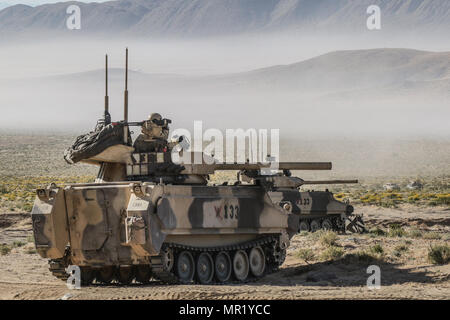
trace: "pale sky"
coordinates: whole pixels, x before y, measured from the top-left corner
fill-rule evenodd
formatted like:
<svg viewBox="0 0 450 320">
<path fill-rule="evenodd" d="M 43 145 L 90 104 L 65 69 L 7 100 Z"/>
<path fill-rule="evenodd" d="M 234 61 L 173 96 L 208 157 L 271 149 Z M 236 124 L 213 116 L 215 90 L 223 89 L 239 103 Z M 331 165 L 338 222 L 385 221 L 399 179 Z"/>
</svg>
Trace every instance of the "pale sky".
<svg viewBox="0 0 450 320">
<path fill-rule="evenodd" d="M 0 7 L 4 7 L 8 5 L 23 4 L 29 5 L 31 6 L 35 6 L 48 3 L 65 2 L 70 1 L 74 1 L 72 0 L 0 0 Z M 77 0 L 75 1 L 86 2 L 105 2 L 109 0 Z"/>
</svg>

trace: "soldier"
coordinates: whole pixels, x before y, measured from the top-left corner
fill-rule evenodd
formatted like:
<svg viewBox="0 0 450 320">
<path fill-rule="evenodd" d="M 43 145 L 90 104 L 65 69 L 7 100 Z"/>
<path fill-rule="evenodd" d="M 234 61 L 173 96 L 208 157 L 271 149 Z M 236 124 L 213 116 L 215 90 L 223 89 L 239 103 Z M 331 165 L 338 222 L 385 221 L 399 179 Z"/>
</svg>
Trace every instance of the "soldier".
<svg viewBox="0 0 450 320">
<path fill-rule="evenodd" d="M 163 119 L 161 115 L 157 113 L 154 113 L 149 116 L 148 120 L 144 121 L 141 128 L 141 133 L 138 137 L 134 143 L 135 152 L 167 152 L 169 144 L 168 145 L 169 125 L 172 121 L 168 119 Z"/>
</svg>

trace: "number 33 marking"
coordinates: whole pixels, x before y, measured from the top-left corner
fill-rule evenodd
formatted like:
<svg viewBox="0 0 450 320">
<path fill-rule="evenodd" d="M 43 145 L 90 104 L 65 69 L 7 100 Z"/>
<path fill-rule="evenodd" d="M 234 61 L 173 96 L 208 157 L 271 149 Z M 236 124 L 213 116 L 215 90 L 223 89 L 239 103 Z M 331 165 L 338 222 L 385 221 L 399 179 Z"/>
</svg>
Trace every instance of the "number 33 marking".
<svg viewBox="0 0 450 320">
<path fill-rule="evenodd" d="M 224 208 L 224 218 L 227 219 L 238 219 L 239 210 L 239 206 L 235 205 L 236 206 L 230 205 L 225 205 Z"/>
</svg>

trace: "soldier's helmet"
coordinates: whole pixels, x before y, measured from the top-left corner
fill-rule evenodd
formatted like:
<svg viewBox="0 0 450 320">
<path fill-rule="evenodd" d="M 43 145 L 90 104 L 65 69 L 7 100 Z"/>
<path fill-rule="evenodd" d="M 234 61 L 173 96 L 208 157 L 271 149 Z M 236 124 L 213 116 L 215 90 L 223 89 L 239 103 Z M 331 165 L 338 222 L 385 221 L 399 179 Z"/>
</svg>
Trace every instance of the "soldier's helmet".
<svg viewBox="0 0 450 320">
<path fill-rule="evenodd" d="M 142 126 L 142 132 L 146 137 L 146 139 L 152 139 L 167 140 L 169 133 L 169 126 L 170 120 L 166 119 L 163 119 L 161 115 L 157 113 L 152 113 L 144 123 Z"/>
<path fill-rule="evenodd" d="M 154 122 L 158 122 L 162 120 L 162 116 L 158 113 L 153 113 L 147 118 L 151 121 Z"/>
</svg>

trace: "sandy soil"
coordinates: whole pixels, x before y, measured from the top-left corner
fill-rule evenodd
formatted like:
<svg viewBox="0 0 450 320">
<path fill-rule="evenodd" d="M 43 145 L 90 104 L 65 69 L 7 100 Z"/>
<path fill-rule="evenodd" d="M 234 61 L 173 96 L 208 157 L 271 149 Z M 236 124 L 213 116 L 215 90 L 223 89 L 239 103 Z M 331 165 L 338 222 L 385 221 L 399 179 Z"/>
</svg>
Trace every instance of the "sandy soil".
<svg viewBox="0 0 450 320">
<path fill-rule="evenodd" d="M 384 226 L 395 221 L 407 226 L 414 226 L 425 231 L 434 231 L 444 236 L 443 240 L 434 240 L 405 238 L 371 237 L 367 235 L 339 235 L 338 245 L 349 253 L 369 247 L 377 243 L 381 244 L 385 251 L 383 262 L 377 263 L 381 269 L 381 289 L 369 290 L 366 285 L 368 275 L 366 269 L 369 263 L 348 263 L 341 259 L 333 262 L 316 260 L 307 263 L 296 257 L 296 252 L 301 248 L 310 247 L 316 252 L 323 250 L 320 244 L 310 236 L 297 235 L 293 238 L 286 261 L 280 271 L 253 283 L 242 285 L 216 285 L 212 286 L 190 285 L 168 286 L 155 282 L 145 286 L 135 284 L 124 287 L 98 285 L 70 291 L 63 282 L 52 277 L 48 270 L 46 261 L 33 252 L 33 244 L 29 243 L 24 246 L 15 248 L 7 255 L 0 256 L 0 299 L 80 299 L 450 299 L 450 265 L 431 265 L 426 258 L 426 253 L 431 242 L 449 242 L 447 236 L 450 231 L 450 212 L 448 208 L 422 208 L 411 206 L 404 206 L 400 209 L 388 209 L 364 206 L 356 209 L 360 212 L 364 212 L 367 224 Z M 0 243 L 11 243 L 15 241 L 27 241 L 27 236 L 31 234 L 31 221 L 27 214 L 2 214 L 0 218 Z M 404 243 L 409 248 L 399 257 L 394 254 L 395 247 Z"/>
</svg>

